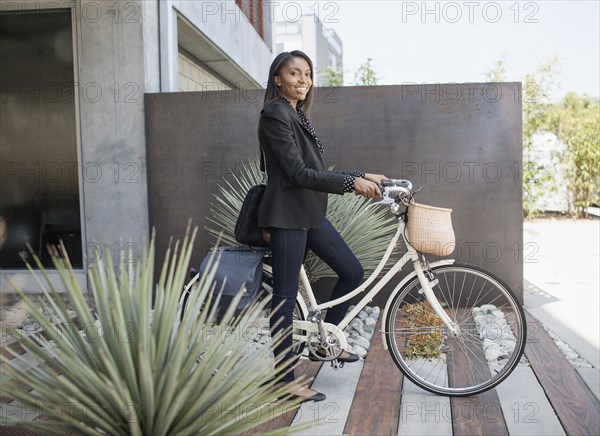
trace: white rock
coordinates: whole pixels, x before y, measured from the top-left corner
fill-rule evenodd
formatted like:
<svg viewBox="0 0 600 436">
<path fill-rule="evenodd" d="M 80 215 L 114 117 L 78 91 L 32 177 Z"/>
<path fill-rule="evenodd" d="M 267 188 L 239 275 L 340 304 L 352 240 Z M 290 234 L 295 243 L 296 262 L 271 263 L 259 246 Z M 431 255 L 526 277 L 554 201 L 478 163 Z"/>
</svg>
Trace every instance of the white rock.
<svg viewBox="0 0 600 436">
<path fill-rule="evenodd" d="M 371 315 L 375 318 L 377 318 L 379 316 L 380 312 L 380 308 L 377 306 L 376 306 L 372 308 L 372 310 Z"/>
<path fill-rule="evenodd" d="M 499 349 L 494 349 L 490 351 L 487 356 L 488 361 L 495 361 L 502 356 L 506 356 L 506 353 L 503 351 Z"/>
<path fill-rule="evenodd" d="M 370 345 L 370 342 L 366 339 L 362 337 L 358 337 L 360 338 L 356 338 L 355 343 L 358 346 L 368 349 Z"/>
<path fill-rule="evenodd" d="M 375 326 L 377 322 L 377 321 L 375 318 L 371 317 L 367 317 L 364 321 L 364 326 L 366 327 L 371 326 Z"/>
<path fill-rule="evenodd" d="M 358 319 L 354 319 L 350 324 L 350 326 L 354 328 L 355 330 L 360 331 L 364 329 L 364 324 L 362 320 Z"/>
<path fill-rule="evenodd" d="M 569 351 L 565 353 L 565 357 L 569 360 L 575 360 L 578 358 L 578 354 L 576 352 L 572 351 Z"/>
<path fill-rule="evenodd" d="M 366 339 L 370 342 L 372 339 L 373 333 L 372 333 L 365 331 L 362 336 L 362 337 Z"/>
<path fill-rule="evenodd" d="M 374 326 L 366 326 L 363 330 L 363 332 L 361 332 L 361 336 L 363 336 L 368 333 L 369 334 L 373 334 L 374 330 Z"/>
<path fill-rule="evenodd" d="M 502 311 L 497 309 L 493 311 L 492 314 L 496 319 L 499 319 L 504 320 L 504 315 Z"/>
<path fill-rule="evenodd" d="M 499 329 L 497 325 L 493 324 L 488 324 L 483 328 L 482 332 L 482 336 L 488 339 L 496 341 L 500 340 L 502 336 L 501 330 Z"/>
<path fill-rule="evenodd" d="M 364 311 L 362 311 L 358 313 L 357 318 L 361 320 L 365 320 L 368 316 L 368 314 Z"/>
<path fill-rule="evenodd" d="M 367 306 L 363 309 L 367 314 L 371 314 L 373 310 L 373 308 L 369 306 Z"/>
<path fill-rule="evenodd" d="M 29 333 L 34 332 L 40 329 L 39 324 L 35 321 L 31 321 L 33 322 L 27 322 L 23 323 L 22 328 L 26 333 Z"/>
<path fill-rule="evenodd" d="M 357 354 L 361 357 L 365 358 L 367 354 L 367 350 L 360 346 L 357 345 L 353 347 L 354 349 L 355 354 Z"/>
<path fill-rule="evenodd" d="M 496 308 L 494 305 L 490 304 L 485 304 L 480 307 L 482 313 L 487 314 L 492 313 Z"/>
</svg>

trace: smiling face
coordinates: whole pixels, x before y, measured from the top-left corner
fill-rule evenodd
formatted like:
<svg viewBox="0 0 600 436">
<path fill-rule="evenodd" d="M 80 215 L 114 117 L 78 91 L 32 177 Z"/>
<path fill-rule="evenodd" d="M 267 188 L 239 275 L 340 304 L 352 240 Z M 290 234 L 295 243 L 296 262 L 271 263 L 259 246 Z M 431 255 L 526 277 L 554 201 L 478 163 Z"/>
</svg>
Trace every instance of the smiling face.
<svg viewBox="0 0 600 436">
<path fill-rule="evenodd" d="M 279 87 L 281 95 L 290 101 L 295 108 L 299 100 L 301 101 L 305 99 L 312 85 L 312 72 L 309 64 L 303 57 L 294 56 L 287 64 L 282 67 L 278 75 L 274 76 L 275 83 Z"/>
</svg>

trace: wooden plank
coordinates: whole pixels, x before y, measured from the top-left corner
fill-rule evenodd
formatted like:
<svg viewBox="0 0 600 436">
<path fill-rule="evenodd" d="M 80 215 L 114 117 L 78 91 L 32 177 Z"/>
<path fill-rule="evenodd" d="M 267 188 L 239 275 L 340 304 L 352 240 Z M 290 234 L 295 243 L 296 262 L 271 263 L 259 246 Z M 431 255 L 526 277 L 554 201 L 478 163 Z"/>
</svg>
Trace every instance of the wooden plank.
<svg viewBox="0 0 600 436">
<path fill-rule="evenodd" d="M 33 390 L 28 388 L 28 385 L 20 380 L 14 379 L 8 379 L 3 382 L 4 386 L 13 385 L 22 388 L 27 388 L 28 392 L 31 392 Z M 37 366 L 36 368 L 44 371 L 58 378 L 62 373 L 55 371 L 46 361 L 42 364 Z M 7 392 L 3 389 L 0 393 L 0 403 L 5 404 L 12 402 L 14 399 L 4 392 Z M 27 373 L 31 372 L 35 370 L 35 368 L 32 368 L 25 372 Z"/>
<path fill-rule="evenodd" d="M 381 332 L 381 315 L 373 334 L 373 337 L 369 350 L 353 400 L 344 430 L 344 434 L 351 434 L 397 435 L 399 421 L 403 375 L 393 361 L 387 350 L 384 349 Z"/>
<path fill-rule="evenodd" d="M 281 428 L 287 427 L 291 425 L 300 406 L 298 405 L 290 408 L 284 413 L 244 434 L 245 436 L 254 435 L 259 435 Z M 303 375 L 312 380 L 309 385 L 312 385 L 312 382 L 321 368 L 323 362 L 314 362 L 307 359 L 301 359 L 294 370 L 297 377 Z"/>
<path fill-rule="evenodd" d="M 537 378 L 551 403 L 566 433 L 570 435 L 600 435 L 600 403 L 576 371 L 571 365 L 539 322 L 530 313 L 526 312 L 528 331 L 528 337 L 525 349 L 525 353 Z"/>
<path fill-rule="evenodd" d="M 19 355 L 23 355 L 26 351 L 22 345 L 21 340 L 11 335 L 10 334 L 10 339 L 3 344 L 0 348 L 0 354 L 5 357 L 11 359 L 15 356 L 8 350 L 11 350 Z M 50 335 L 45 329 L 41 329 L 28 336 L 28 338 L 39 343 L 38 338 L 42 337 L 48 340 L 52 340 L 56 339 L 56 335 Z M 72 334 L 77 333 L 71 329 L 75 326 L 78 330 L 81 329 L 81 324 L 78 319 L 78 317 L 74 315 L 71 319 L 68 325 L 70 329 L 67 333 Z M 0 367 L 6 362 L 0 361 Z"/>
<path fill-rule="evenodd" d="M 452 397 L 450 401 L 451 405 L 452 424 L 454 436 L 465 435 L 509 435 L 507 429 L 498 396 L 495 390 L 489 390 L 484 393 L 468 397 Z M 477 335 L 472 335 L 472 341 L 464 341 L 462 350 L 454 348 L 447 354 L 448 360 L 448 373 L 449 383 L 453 386 L 465 386 L 484 381 L 490 372 L 482 345 Z M 471 315 L 464 310 L 458 309 L 458 316 L 468 324 L 475 323 Z"/>
<path fill-rule="evenodd" d="M 13 351 L 21 357 L 31 356 L 22 345 L 22 340 L 14 337 L 13 337 L 0 348 L 0 353 L 4 356 L 12 359 L 16 358 L 9 350 Z M 44 329 L 41 329 L 30 335 L 25 340 L 30 340 L 41 346 L 41 338 L 48 340 L 56 339 Z M 52 369 L 47 362 L 40 362 L 36 367 L 58 376 L 62 375 Z M 7 404 L 15 400 L 3 390 L 0 394 L 0 403 Z M 9 383 L 24 388 L 28 386 L 20 380 L 11 379 L 3 381 L 4 385 Z M 73 316 L 68 326 L 70 329 L 74 328 L 81 328 L 80 322 L 76 316 Z M 68 334 L 79 334 L 79 331 L 69 331 Z M 5 364 L 9 362 L 0 362 L 0 369 Z M 30 368 L 27 372 L 35 370 Z"/>
<path fill-rule="evenodd" d="M 0 433 L 4 436 L 37 436 L 37 434 L 26 430 L 14 427 L 8 426 L 0 426 Z"/>
</svg>

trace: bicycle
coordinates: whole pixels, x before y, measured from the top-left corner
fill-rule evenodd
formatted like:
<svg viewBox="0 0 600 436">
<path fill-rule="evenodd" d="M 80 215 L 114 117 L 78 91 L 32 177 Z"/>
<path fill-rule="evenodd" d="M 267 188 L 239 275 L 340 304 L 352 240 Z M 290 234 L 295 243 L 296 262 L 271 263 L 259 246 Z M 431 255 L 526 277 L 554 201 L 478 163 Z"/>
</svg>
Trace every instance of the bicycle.
<svg viewBox="0 0 600 436">
<path fill-rule="evenodd" d="M 384 347 L 388 350 L 394 362 L 405 376 L 419 387 L 436 394 L 450 396 L 466 396 L 478 394 L 493 388 L 507 378 L 521 360 L 526 340 L 526 323 L 523 308 L 507 285 L 490 273 L 479 267 L 455 263 L 451 258 L 429 263 L 423 253 L 419 253 L 411 243 L 405 232 L 414 194 L 411 181 L 390 179 L 381 184 L 383 199 L 375 204 L 387 206 L 397 219 L 398 227 L 377 267 L 364 283 L 343 297 L 323 303 L 317 302 L 305 270 L 301 266 L 300 281 L 308 300 L 299 291 L 294 311 L 293 332 L 294 353 L 299 356 L 307 346 L 309 353 L 324 361 L 329 361 L 336 370 L 345 365 L 336 359 L 348 345 L 344 329 L 373 298 L 402 271 L 405 265 L 412 264 L 414 270 L 396 284 L 380 314 Z M 322 311 L 350 299 L 365 291 L 377 280 L 372 287 L 337 326 L 323 322 Z M 401 236 L 406 248 L 404 255 L 378 280 Z M 273 292 L 270 283 L 273 274 L 270 265 L 264 263 L 263 290 Z M 326 353 L 322 357 L 314 351 L 321 347 Z"/>
</svg>

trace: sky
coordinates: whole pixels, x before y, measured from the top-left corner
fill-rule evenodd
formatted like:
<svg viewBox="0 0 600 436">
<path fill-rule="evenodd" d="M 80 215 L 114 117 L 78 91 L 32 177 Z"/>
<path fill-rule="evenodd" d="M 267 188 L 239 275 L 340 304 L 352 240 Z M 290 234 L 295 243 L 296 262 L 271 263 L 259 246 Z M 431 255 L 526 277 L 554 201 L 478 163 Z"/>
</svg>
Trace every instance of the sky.
<svg viewBox="0 0 600 436">
<path fill-rule="evenodd" d="M 556 80 L 561 84 L 551 92 L 552 100 L 557 101 L 569 90 L 596 97 L 600 96 L 600 1 L 439 1 L 366 1 L 352 0 L 322 1 L 305 0 L 293 2 L 278 2 L 274 10 L 291 21 L 295 19 L 298 4 L 305 13 L 315 13 L 327 28 L 334 29 L 343 41 L 344 85 L 353 84 L 355 70 L 369 58 L 374 58 L 373 65 L 381 85 L 413 83 L 485 82 L 485 74 L 503 55 L 507 81 L 522 81 L 525 74 L 535 73 L 542 64 L 554 55 L 558 56 L 560 70 Z"/>
</svg>

